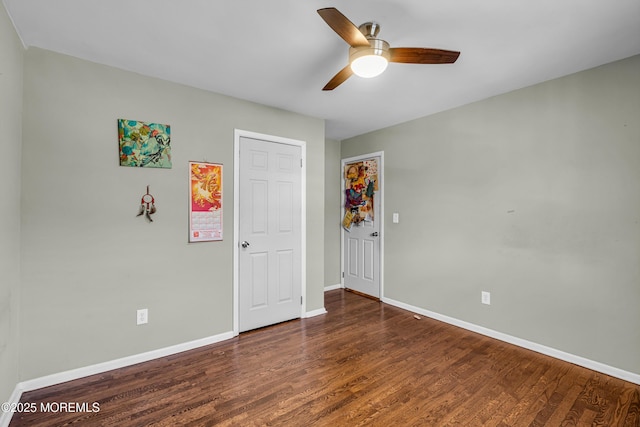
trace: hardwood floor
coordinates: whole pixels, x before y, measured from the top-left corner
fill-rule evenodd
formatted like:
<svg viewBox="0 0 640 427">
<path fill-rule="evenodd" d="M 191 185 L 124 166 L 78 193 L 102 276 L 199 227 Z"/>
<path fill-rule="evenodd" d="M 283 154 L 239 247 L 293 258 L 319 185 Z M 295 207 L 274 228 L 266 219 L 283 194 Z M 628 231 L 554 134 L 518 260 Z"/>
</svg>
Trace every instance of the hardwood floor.
<svg viewBox="0 0 640 427">
<path fill-rule="evenodd" d="M 21 403 L 37 407 L 37 412 L 15 414 L 10 426 L 213 426 L 602 426 L 640 427 L 640 386 L 611 377 L 426 318 L 415 319 L 412 313 L 340 290 L 326 292 L 326 315 L 289 322 L 245 333 L 234 339 L 172 356 L 26 393 L 22 397 Z M 80 412 L 51 412 L 60 408 L 61 402 L 85 403 Z M 99 405 L 99 412 L 85 412 L 94 401 Z M 50 412 L 40 411 L 41 405 Z"/>
</svg>

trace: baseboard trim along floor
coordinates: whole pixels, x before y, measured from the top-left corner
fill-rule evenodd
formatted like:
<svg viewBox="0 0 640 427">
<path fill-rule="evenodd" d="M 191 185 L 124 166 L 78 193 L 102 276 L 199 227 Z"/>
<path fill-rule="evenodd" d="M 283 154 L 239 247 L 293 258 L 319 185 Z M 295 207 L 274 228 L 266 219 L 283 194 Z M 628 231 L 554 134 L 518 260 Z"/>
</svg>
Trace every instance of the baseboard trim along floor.
<svg viewBox="0 0 640 427">
<path fill-rule="evenodd" d="M 16 406 L 20 400 L 23 393 L 77 379 L 125 367 L 159 358 L 168 356 L 200 347 L 216 343 L 233 338 L 234 336 L 233 332 L 226 332 L 220 334 L 171 346 L 113 360 L 84 367 L 45 376 L 21 382 L 17 384 L 7 404 Z M 11 421 L 12 413 L 2 411 L 0 414 L 0 427 L 7 427 Z"/>
<path fill-rule="evenodd" d="M 196 340 L 122 358 L 45 376 L 21 382 L 17 384 L 7 404 L 12 405 L 16 405 L 20 400 L 23 393 L 77 379 L 121 368 L 186 351 L 227 340 L 234 337 L 234 333 L 230 331 L 224 333 Z M 11 420 L 11 412 L 6 412 L 2 411 L 0 414 L 0 427 L 7 427 Z M 303 318 L 308 318 L 328 313 L 323 306 L 321 309 L 313 310 L 304 314 Z"/>
<path fill-rule="evenodd" d="M 381 302 L 391 305 L 437 320 L 511 344 L 546 355 L 564 361 L 615 377 L 632 383 L 640 385 L 640 375 L 617 368 L 595 361 L 536 343 L 512 336 L 467 322 L 414 306 L 388 298 L 383 297 Z"/>
</svg>

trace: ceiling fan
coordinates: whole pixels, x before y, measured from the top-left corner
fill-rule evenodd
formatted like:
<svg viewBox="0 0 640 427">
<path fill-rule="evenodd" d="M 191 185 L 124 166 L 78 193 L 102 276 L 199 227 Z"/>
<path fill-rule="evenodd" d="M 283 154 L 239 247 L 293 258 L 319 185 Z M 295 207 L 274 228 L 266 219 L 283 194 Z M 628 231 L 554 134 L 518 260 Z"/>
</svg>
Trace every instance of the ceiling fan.
<svg viewBox="0 0 640 427">
<path fill-rule="evenodd" d="M 380 30 L 380 25 L 375 22 L 367 22 L 357 27 L 336 8 L 320 8 L 317 12 L 334 31 L 350 45 L 349 52 L 349 64 L 341 70 L 327 83 L 323 89 L 325 91 L 334 89 L 345 81 L 353 74 L 363 77 L 374 77 L 382 73 L 386 68 L 389 62 L 419 64 L 439 64 L 454 63 L 461 52 L 429 48 L 413 48 L 409 47 L 393 48 L 384 40 L 376 38 Z"/>
</svg>

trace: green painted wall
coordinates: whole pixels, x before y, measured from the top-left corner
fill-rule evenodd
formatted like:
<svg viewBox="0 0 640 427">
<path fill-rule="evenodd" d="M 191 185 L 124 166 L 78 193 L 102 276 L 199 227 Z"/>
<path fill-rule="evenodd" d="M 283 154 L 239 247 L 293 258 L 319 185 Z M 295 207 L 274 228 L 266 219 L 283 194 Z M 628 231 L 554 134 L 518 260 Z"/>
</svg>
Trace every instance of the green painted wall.
<svg viewBox="0 0 640 427">
<path fill-rule="evenodd" d="M 22 257 L 23 265 L 20 340 L 20 380 L 26 380 L 232 331 L 233 205 L 233 149 L 235 128 L 307 141 L 307 184 L 307 262 L 307 311 L 324 308 L 324 207 L 323 203 L 324 185 L 324 121 L 132 73 L 32 47 L 25 53 L 23 154 L 22 159 Z M 188 164 L 189 159 L 224 163 L 224 242 L 187 244 Z M 123 118 L 171 124 L 173 169 L 143 169 L 118 166 L 117 118 Z M 148 184 L 158 207 L 152 225 L 135 216 L 140 198 Z M 149 325 L 135 326 L 137 308 L 149 308 Z"/>
<path fill-rule="evenodd" d="M 627 59 L 354 138 L 342 142 L 342 158 L 383 149 L 385 153 L 385 297 L 386 297 L 635 373 L 640 371 L 640 180 L 640 55 Z M 491 291 L 491 306 L 480 304 L 481 291 Z M 392 212 L 400 213 L 400 224 L 391 223 Z"/>
<path fill-rule="evenodd" d="M 341 170 L 340 141 L 328 139 L 325 148 L 325 196 L 324 200 L 325 218 L 325 253 L 324 264 L 325 286 L 339 285 L 341 282 L 341 248 L 340 250 L 341 196 L 340 188 L 341 182 Z"/>
<path fill-rule="evenodd" d="M 23 63 L 23 48 L 3 5 L 0 5 L 0 128 L 2 155 L 0 155 L 0 402 L 7 401 L 18 379 L 18 326 L 20 267 L 20 170 L 22 117 Z"/>
</svg>

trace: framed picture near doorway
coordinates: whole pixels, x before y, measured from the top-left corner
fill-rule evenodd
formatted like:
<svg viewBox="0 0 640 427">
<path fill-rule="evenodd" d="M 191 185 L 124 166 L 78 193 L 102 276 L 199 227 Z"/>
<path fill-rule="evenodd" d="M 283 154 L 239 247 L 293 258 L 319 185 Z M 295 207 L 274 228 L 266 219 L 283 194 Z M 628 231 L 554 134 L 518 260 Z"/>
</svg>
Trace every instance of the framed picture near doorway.
<svg viewBox="0 0 640 427">
<path fill-rule="evenodd" d="M 223 164 L 190 161 L 189 166 L 189 242 L 223 241 L 223 192 L 222 188 L 223 170 Z"/>
</svg>

